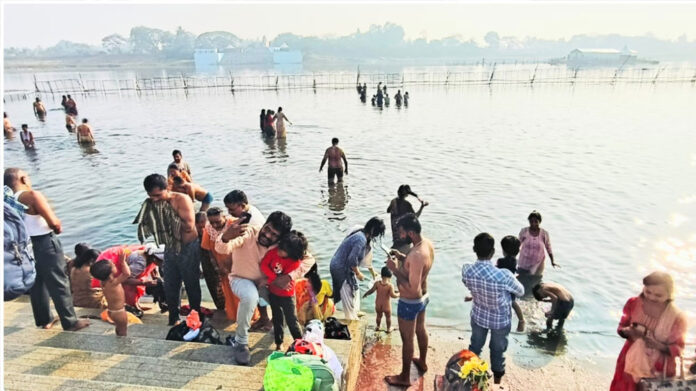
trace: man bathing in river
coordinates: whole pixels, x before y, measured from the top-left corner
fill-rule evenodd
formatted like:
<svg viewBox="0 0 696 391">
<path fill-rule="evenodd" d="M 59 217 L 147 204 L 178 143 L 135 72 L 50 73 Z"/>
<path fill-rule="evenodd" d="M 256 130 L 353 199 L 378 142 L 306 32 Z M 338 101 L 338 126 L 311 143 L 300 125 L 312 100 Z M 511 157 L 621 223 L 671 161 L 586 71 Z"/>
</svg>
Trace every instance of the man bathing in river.
<svg viewBox="0 0 696 391">
<path fill-rule="evenodd" d="M 337 182 L 342 182 L 343 178 L 344 168 L 342 162 L 345 164 L 345 174 L 348 175 L 348 165 L 346 157 L 342 149 L 338 145 L 339 141 L 338 138 L 332 138 L 332 146 L 326 149 L 325 154 L 322 160 L 319 172 L 321 172 L 327 160 L 329 161 L 328 174 L 328 180 L 329 184 L 334 184 L 334 176 L 337 176 Z"/>
<path fill-rule="evenodd" d="M 67 114 L 66 114 L 65 118 L 66 128 L 69 132 L 74 132 L 76 129 L 76 123 L 74 119 L 71 115 Z"/>
<path fill-rule="evenodd" d="M 77 134 L 77 139 L 78 143 L 83 144 L 90 145 L 95 143 L 91 127 L 88 123 L 88 119 L 83 117 L 82 123 L 76 128 Z"/>
<path fill-rule="evenodd" d="M 392 249 L 392 255 L 387 262 L 387 266 L 397 279 L 397 284 L 400 294 L 397 312 L 399 328 L 402 341 L 402 370 L 398 375 L 386 376 L 385 381 L 390 385 L 407 387 L 411 385 L 409 375 L 412 361 L 421 372 L 427 371 L 426 357 L 428 346 L 428 336 L 425 324 L 425 311 L 429 301 L 427 286 L 427 278 L 434 260 L 434 248 L 431 241 L 421 235 L 421 226 L 415 214 L 410 213 L 401 217 L 397 222 L 397 231 L 400 238 L 404 239 L 409 238 L 413 244 L 407 255 Z M 419 350 L 419 358 L 413 358 L 414 344 L 413 339 L 415 333 L 417 338 Z"/>
</svg>

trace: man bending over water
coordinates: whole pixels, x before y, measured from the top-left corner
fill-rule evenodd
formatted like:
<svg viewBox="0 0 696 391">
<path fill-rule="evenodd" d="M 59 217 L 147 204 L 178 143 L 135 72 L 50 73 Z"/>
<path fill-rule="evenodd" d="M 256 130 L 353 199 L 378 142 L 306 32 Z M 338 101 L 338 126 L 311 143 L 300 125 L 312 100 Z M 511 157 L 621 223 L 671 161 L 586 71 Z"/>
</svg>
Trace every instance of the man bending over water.
<svg viewBox="0 0 696 391">
<path fill-rule="evenodd" d="M 192 201 L 199 200 L 202 204 L 199 212 L 206 212 L 213 200 L 212 194 L 203 188 L 199 185 L 191 182 L 185 182 L 180 176 L 174 176 L 173 179 L 172 191 L 183 193 L 190 197 Z"/>
<path fill-rule="evenodd" d="M 329 184 L 333 184 L 335 175 L 337 178 L 337 182 L 342 182 L 344 170 L 342 162 L 345 164 L 345 174 L 348 175 L 348 165 L 346 157 L 342 149 L 338 145 L 339 141 L 338 138 L 332 138 L 332 146 L 326 149 L 325 154 L 322 160 L 319 172 L 323 170 L 324 165 L 328 159 L 329 163 L 328 172 L 328 180 Z"/>
<path fill-rule="evenodd" d="M 400 374 L 384 377 L 385 381 L 390 385 L 407 387 L 411 385 L 409 375 L 412 361 L 421 372 L 427 371 L 426 357 L 428 346 L 428 336 L 425 324 L 425 311 L 429 301 L 427 286 L 427 278 L 432 266 L 434 258 L 434 248 L 431 241 L 421 235 L 421 226 L 415 214 L 410 213 L 401 217 L 397 222 L 397 232 L 401 240 L 410 239 L 413 244 L 407 255 L 392 249 L 392 255 L 387 262 L 387 266 L 397 279 L 397 284 L 400 294 L 397 312 L 399 328 L 402 341 L 402 369 Z M 413 339 L 415 333 L 417 338 L 419 350 L 419 358 L 413 358 L 414 344 Z"/>
</svg>

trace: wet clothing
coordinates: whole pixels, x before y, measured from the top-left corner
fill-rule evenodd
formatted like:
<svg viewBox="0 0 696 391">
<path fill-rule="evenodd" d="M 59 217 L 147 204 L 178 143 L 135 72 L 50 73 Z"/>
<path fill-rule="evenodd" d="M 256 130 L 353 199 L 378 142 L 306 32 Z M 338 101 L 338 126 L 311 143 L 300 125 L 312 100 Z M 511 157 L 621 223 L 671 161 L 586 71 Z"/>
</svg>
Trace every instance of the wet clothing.
<svg viewBox="0 0 696 391">
<path fill-rule="evenodd" d="M 528 227 L 524 227 L 520 232 L 518 236 L 521 243 L 520 252 L 518 258 L 518 267 L 528 271 L 532 274 L 539 275 L 543 274 L 545 255 L 544 249 L 550 255 L 553 253 L 548 232 L 541 227 L 537 236 L 532 235 Z"/>
<path fill-rule="evenodd" d="M 205 195 L 204 199 L 200 202 L 210 204 L 212 203 L 214 199 L 211 193 L 209 192 Z"/>
<path fill-rule="evenodd" d="M 572 299 L 568 301 L 559 300 L 554 311 L 552 315 L 552 319 L 561 320 L 566 319 L 569 315 L 574 306 L 574 300 Z"/>
<path fill-rule="evenodd" d="M 327 172 L 328 178 L 329 181 L 333 182 L 335 176 L 337 179 L 337 181 L 342 181 L 343 175 L 343 168 L 341 167 L 333 168 L 335 167 L 329 167 Z"/>
<path fill-rule="evenodd" d="M 397 312 L 397 316 L 402 319 L 409 321 L 413 321 L 417 318 L 418 314 L 426 310 L 426 308 L 429 303 L 429 298 L 428 293 L 419 299 L 412 299 L 400 298 L 398 301 Z"/>
<path fill-rule="evenodd" d="M 138 224 L 137 233 L 138 239 L 142 244 L 147 237 L 152 236 L 157 246 L 165 244 L 167 250 L 176 252 L 180 251 L 182 246 L 181 239 L 181 229 L 182 223 L 181 219 L 175 210 L 168 201 L 153 201 L 148 198 L 142 203 L 141 208 L 132 224 Z"/>
</svg>

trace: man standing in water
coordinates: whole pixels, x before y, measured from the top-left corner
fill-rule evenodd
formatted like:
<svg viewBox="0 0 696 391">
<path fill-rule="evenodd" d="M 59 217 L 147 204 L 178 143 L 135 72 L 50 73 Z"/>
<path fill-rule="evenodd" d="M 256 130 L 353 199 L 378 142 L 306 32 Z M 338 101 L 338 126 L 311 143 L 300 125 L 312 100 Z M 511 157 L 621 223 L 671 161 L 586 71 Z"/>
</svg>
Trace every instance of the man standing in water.
<svg viewBox="0 0 696 391">
<path fill-rule="evenodd" d="M 46 111 L 45 107 L 41 101 L 39 97 L 38 99 L 38 96 L 33 104 L 33 109 L 36 117 L 41 121 L 43 121 L 46 115 Z"/>
<path fill-rule="evenodd" d="M 69 280 L 66 271 L 66 264 L 61 242 L 57 235 L 62 232 L 62 225 L 42 193 L 33 189 L 29 176 L 26 172 L 17 168 L 7 168 L 4 173 L 4 183 L 12 189 L 15 200 L 28 207 L 23 218 L 32 243 L 36 270 L 36 279 L 30 293 L 32 309 L 36 326 L 49 329 L 58 321 L 51 313 L 50 299 L 52 300 L 58 313 L 61 324 L 64 330 L 75 331 L 88 326 L 89 322 L 85 320 L 78 320 L 74 309 Z"/>
<path fill-rule="evenodd" d="M 183 158 L 182 154 L 180 150 L 174 150 L 172 153 L 173 158 L 173 162 L 169 164 L 175 164 L 180 171 L 186 171 L 190 178 L 192 178 L 191 168 L 187 162 L 183 160 Z"/>
<path fill-rule="evenodd" d="M 328 159 L 329 163 L 328 172 L 328 180 L 329 184 L 333 184 L 335 175 L 337 178 L 337 182 L 342 182 L 344 171 L 347 176 L 348 174 L 348 165 L 346 157 L 342 149 L 338 145 L 339 141 L 338 138 L 332 138 L 332 146 L 326 149 L 324 156 L 321 163 L 319 173 L 323 170 L 324 165 Z M 342 163 L 345 163 L 345 171 Z"/>
<path fill-rule="evenodd" d="M 88 118 L 83 118 L 82 123 L 78 126 L 76 130 L 78 143 L 90 145 L 95 143 L 93 136 L 92 129 L 88 122 Z"/>
<path fill-rule="evenodd" d="M 387 266 L 396 278 L 400 294 L 397 311 L 399 328 L 402 341 L 402 369 L 400 374 L 384 377 L 385 381 L 390 385 L 407 387 L 411 385 L 409 377 L 411 362 L 415 364 L 419 371 L 423 372 L 427 371 L 426 357 L 428 346 L 428 336 L 425 324 L 425 311 L 429 301 L 427 286 L 427 278 L 434 260 L 434 249 L 431 241 L 421 235 L 421 226 L 415 214 L 410 213 L 401 217 L 397 222 L 397 232 L 401 239 L 410 239 L 413 245 L 407 255 L 392 249 L 392 255 L 387 262 Z M 414 333 L 417 338 L 419 350 L 419 357 L 414 359 Z"/>
<path fill-rule="evenodd" d="M 200 312 L 201 292 L 199 279 L 200 273 L 199 242 L 195 223 L 193 203 L 186 194 L 168 191 L 166 178 L 158 174 L 151 174 L 144 179 L 144 187 L 148 195 L 133 223 L 138 223 L 138 239 L 142 242 L 149 236 L 154 236 L 156 244 L 165 243 L 165 248 L 163 269 L 164 286 L 169 312 L 169 325 L 173 325 L 179 321 L 180 291 L 183 280 L 191 309 Z"/>
</svg>

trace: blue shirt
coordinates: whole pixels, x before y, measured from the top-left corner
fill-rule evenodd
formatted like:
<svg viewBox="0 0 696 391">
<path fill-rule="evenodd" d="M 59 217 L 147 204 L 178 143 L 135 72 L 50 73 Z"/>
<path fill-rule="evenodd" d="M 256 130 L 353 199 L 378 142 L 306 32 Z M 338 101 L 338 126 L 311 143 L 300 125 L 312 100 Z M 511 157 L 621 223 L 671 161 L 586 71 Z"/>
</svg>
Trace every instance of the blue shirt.
<svg viewBox="0 0 696 391">
<path fill-rule="evenodd" d="M 355 292 L 358 290 L 358 283 L 355 274 L 352 269 L 358 266 L 363 259 L 368 248 L 368 243 L 365 234 L 361 231 L 350 235 L 345 238 L 333 256 L 330 263 L 330 270 L 333 284 L 334 300 L 337 304 L 340 300 L 340 291 L 344 281 L 348 282 Z"/>
<path fill-rule="evenodd" d="M 471 321 L 482 327 L 490 329 L 502 329 L 511 324 L 511 306 L 512 300 L 511 293 L 520 298 L 524 293 L 524 287 L 508 269 L 499 269 L 489 260 L 479 260 L 472 264 L 465 264 L 462 269 L 462 282 L 471 291 L 473 298 L 473 307 L 471 313 Z"/>
</svg>

